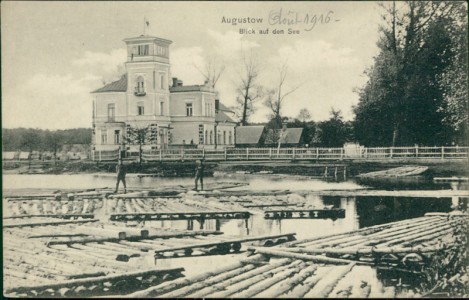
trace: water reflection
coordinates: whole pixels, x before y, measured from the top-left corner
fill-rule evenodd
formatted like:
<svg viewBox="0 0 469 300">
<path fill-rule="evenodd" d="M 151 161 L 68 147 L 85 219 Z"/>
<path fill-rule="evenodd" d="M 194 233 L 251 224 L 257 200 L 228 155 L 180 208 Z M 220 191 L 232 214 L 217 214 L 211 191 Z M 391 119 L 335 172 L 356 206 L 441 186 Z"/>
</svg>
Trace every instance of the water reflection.
<svg viewBox="0 0 469 300">
<path fill-rule="evenodd" d="M 296 233 L 297 239 L 301 239 L 356 230 L 365 227 L 411 218 L 420 217 L 429 212 L 451 212 L 452 198 L 420 198 L 398 197 L 342 197 L 306 195 L 307 205 L 311 204 L 317 207 L 322 207 L 326 205 L 332 205 L 337 208 L 342 208 L 346 210 L 345 218 L 336 220 L 326 219 L 287 219 L 279 220 L 265 219 L 262 211 L 257 211 L 247 220 L 219 220 L 219 227 L 216 220 L 205 220 L 202 227 L 199 221 L 194 221 L 194 229 L 219 230 L 228 235 L 244 236 L 251 235 L 268 235 L 292 233 Z M 146 225 L 158 228 L 170 228 L 187 229 L 188 221 L 149 221 Z"/>
</svg>

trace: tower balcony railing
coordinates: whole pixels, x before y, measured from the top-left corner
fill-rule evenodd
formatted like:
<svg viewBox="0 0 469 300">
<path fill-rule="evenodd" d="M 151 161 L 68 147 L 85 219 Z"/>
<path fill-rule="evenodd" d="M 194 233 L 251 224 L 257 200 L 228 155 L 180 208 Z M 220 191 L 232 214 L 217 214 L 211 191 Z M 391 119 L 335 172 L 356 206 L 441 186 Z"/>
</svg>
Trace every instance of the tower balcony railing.
<svg viewBox="0 0 469 300">
<path fill-rule="evenodd" d="M 146 94 L 145 90 L 141 89 L 143 88 L 135 87 L 134 91 L 134 95 L 137 96 L 145 96 Z"/>
</svg>

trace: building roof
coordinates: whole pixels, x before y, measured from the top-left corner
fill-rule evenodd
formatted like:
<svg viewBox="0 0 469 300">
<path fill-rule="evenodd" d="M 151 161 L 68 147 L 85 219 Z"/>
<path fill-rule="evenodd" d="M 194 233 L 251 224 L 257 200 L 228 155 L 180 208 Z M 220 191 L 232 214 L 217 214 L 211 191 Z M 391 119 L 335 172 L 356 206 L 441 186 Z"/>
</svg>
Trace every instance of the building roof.
<svg viewBox="0 0 469 300">
<path fill-rule="evenodd" d="M 171 93 L 180 92 L 192 92 L 196 91 L 209 92 L 213 92 L 210 88 L 204 85 L 190 85 L 186 86 L 182 86 L 170 87 L 170 91 Z"/>
<path fill-rule="evenodd" d="M 125 74 L 118 80 L 110 83 L 92 92 L 93 93 L 116 92 L 126 92 L 127 90 L 127 75 Z"/>
<path fill-rule="evenodd" d="M 242 126 L 240 127 L 236 127 L 235 142 L 237 144 L 258 144 L 264 130 L 264 126 Z"/>
<path fill-rule="evenodd" d="M 215 115 L 215 121 L 217 122 L 221 122 L 238 123 L 233 119 L 223 111 L 219 110 Z"/>
<path fill-rule="evenodd" d="M 286 128 L 286 132 L 281 142 L 283 144 L 297 144 L 301 141 L 300 140 L 303 130 L 303 128 Z M 267 136 L 269 136 L 267 137 L 273 136 L 273 130 L 275 129 L 269 129 Z M 283 130 L 281 129 L 276 129 L 277 132 Z M 266 143 L 272 143 L 272 141 L 266 141 Z"/>
<path fill-rule="evenodd" d="M 146 35 L 142 35 L 140 36 L 129 38 L 124 39 L 123 41 L 127 43 L 128 42 L 133 43 L 131 42 L 149 41 L 158 41 L 163 42 L 169 44 L 173 43 L 171 42 L 173 41 L 169 40 L 153 36 Z"/>
<path fill-rule="evenodd" d="M 218 106 L 219 111 L 230 112 L 230 113 L 234 113 L 234 111 L 226 106 L 220 102 L 219 103 L 219 108 Z"/>
</svg>

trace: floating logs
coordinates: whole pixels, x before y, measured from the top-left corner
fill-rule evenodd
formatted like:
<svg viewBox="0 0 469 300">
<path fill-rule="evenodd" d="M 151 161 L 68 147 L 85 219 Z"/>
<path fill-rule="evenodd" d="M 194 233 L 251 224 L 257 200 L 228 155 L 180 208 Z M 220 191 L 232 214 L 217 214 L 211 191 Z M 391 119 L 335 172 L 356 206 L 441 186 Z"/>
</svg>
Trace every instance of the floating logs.
<svg viewBox="0 0 469 300">
<path fill-rule="evenodd" d="M 357 292 L 364 296 L 368 295 L 372 292 L 374 297 L 395 296 L 378 284 L 370 279 L 369 274 L 377 272 L 368 266 L 357 266 L 357 262 L 349 262 L 336 266 L 317 264 L 310 260 L 305 260 L 297 257 L 273 256 L 256 252 L 252 261 L 245 259 L 213 271 L 198 275 L 179 279 L 158 285 L 145 290 L 128 295 L 130 297 L 148 298 L 153 297 L 176 298 L 257 298 L 290 298 L 313 297 L 337 297 L 336 288 L 347 289 L 349 294 Z M 350 282 L 359 282 L 357 286 L 349 286 Z M 353 281 L 348 279 L 353 272 Z M 361 268 L 358 272 L 354 272 L 356 268 Z"/>
<path fill-rule="evenodd" d="M 345 210 L 343 209 L 331 208 L 333 209 L 284 209 L 268 210 L 264 211 L 264 218 L 267 219 L 332 219 L 345 218 Z"/>
<path fill-rule="evenodd" d="M 200 243 L 194 244 L 155 250 L 155 259 L 162 258 L 169 258 L 174 257 L 175 254 L 181 253 L 181 256 L 209 255 L 222 254 L 235 253 L 240 251 L 243 243 L 262 242 L 266 244 L 270 241 L 269 245 L 272 246 L 289 241 L 295 240 L 294 233 L 266 236 L 257 236 L 246 238 L 225 240 L 216 242 Z"/>
<path fill-rule="evenodd" d="M 172 269 L 166 269 L 131 272 L 115 275 L 78 279 L 66 281 L 58 283 L 30 286 L 26 286 L 7 289 L 4 295 L 20 297 L 57 297 L 61 296 L 74 297 L 85 297 L 91 295 L 96 296 L 107 295 L 117 293 L 125 295 L 144 288 L 169 280 L 175 279 L 183 276 L 182 274 L 183 268 L 176 268 Z"/>
</svg>

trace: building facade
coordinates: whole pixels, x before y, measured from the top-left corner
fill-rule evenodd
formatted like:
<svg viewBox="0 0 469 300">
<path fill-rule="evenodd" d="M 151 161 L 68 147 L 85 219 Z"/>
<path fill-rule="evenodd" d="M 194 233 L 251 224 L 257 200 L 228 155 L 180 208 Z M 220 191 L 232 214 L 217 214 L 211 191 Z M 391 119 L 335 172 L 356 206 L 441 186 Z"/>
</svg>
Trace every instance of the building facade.
<svg viewBox="0 0 469 300">
<path fill-rule="evenodd" d="M 233 147 L 235 141 L 234 137 L 236 123 L 233 119 L 233 113 L 220 103 L 213 88 L 206 84 L 198 85 L 184 86 L 182 81 L 171 77 L 171 69 L 169 56 L 171 41 L 151 36 L 141 36 L 124 40 L 127 46 L 127 60 L 125 64 L 126 73 L 118 80 L 92 92 L 93 102 L 93 150 L 98 151 L 115 150 L 119 149 L 126 154 L 143 150 L 179 148 L 183 147 L 208 148 Z"/>
</svg>

